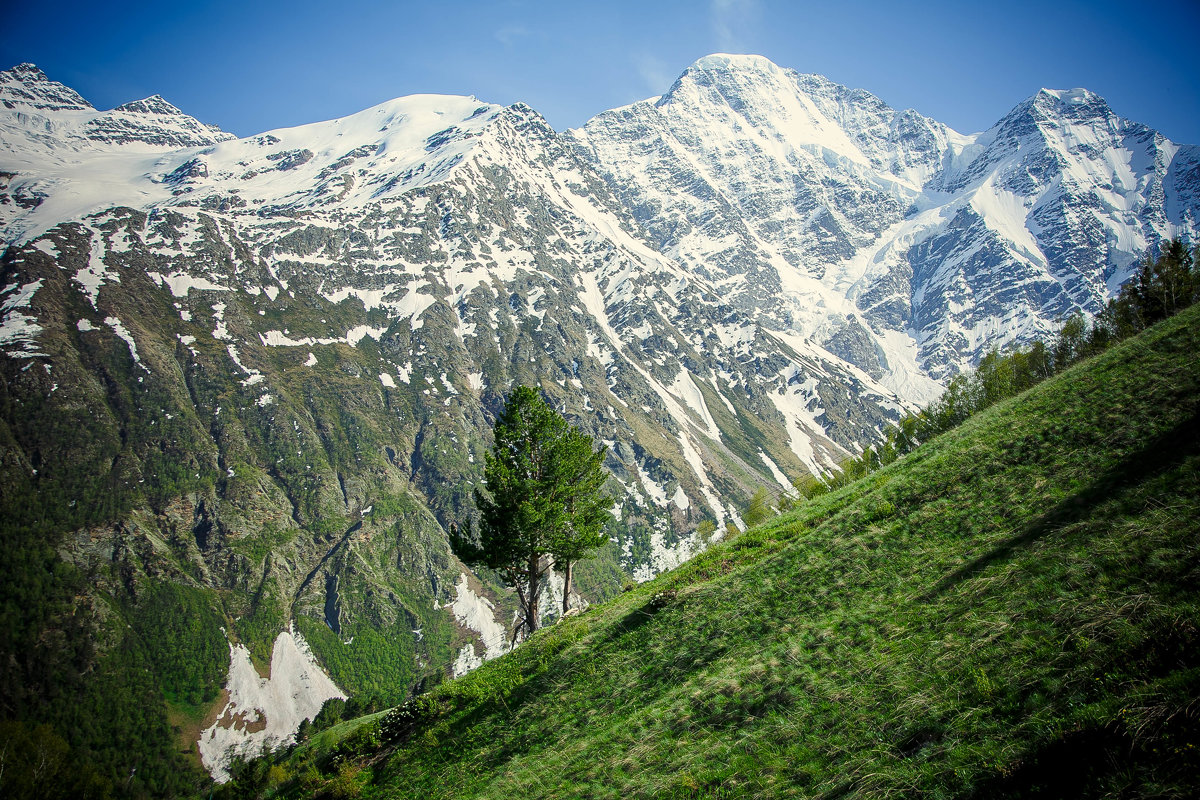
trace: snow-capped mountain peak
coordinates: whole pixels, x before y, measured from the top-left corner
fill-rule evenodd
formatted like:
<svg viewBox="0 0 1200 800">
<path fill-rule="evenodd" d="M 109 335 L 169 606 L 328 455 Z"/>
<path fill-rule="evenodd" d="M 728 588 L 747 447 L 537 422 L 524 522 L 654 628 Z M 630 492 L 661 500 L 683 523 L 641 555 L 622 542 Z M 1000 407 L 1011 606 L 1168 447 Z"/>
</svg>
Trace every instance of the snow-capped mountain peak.
<svg viewBox="0 0 1200 800">
<path fill-rule="evenodd" d="M 177 116 L 183 113 L 180 109 L 167 101 L 158 93 L 141 100 L 129 102 L 116 107 L 114 111 L 134 113 L 153 114 L 165 116 Z"/>
<path fill-rule="evenodd" d="M 1103 97 L 1084 88 L 1077 88 L 1062 90 L 1042 88 L 1031 99 L 1034 104 L 1042 108 L 1048 113 L 1063 115 L 1076 119 L 1091 116 L 1111 114 L 1108 104 Z"/>
<path fill-rule="evenodd" d="M 697 59 L 688 70 L 719 71 L 738 70 L 759 72 L 768 74 L 782 71 L 782 68 L 766 57 L 754 54 L 738 54 L 714 53 Z"/>
<path fill-rule="evenodd" d="M 471 97 L 428 94 L 397 98 L 346 117 L 283 129 L 220 144 L 198 153 L 178 152 L 158 163 L 152 179 L 175 195 L 189 195 L 185 202 L 298 208 L 353 207 L 394 198 L 414 188 L 444 180 L 474 150 L 484 132 L 504 115 L 521 113 Z"/>
<path fill-rule="evenodd" d="M 186 114 L 158 94 L 142 100 L 124 104 L 87 120 L 80 133 L 92 142 L 116 145 L 123 148 L 143 150 L 148 146 L 156 150 L 201 147 L 236 138 L 233 134 L 222 131 L 219 127 L 205 124 Z"/>
<path fill-rule="evenodd" d="M 912 110 L 896 111 L 869 92 L 779 67 L 763 57 L 716 54 L 692 64 L 661 98 L 602 113 L 571 134 L 660 247 L 715 283 L 735 302 L 761 312 L 771 325 L 817 341 L 911 398 L 923 375 L 945 376 L 968 366 L 992 346 L 1045 333 L 1073 309 L 1094 313 L 1140 251 L 1162 238 L 1194 230 L 1195 201 L 1165 205 L 1164 196 L 1191 198 L 1197 169 L 1193 148 L 1180 148 L 1145 126 L 1118 117 L 1100 96 L 1084 89 L 1040 90 L 982 134 L 963 135 Z"/>
<path fill-rule="evenodd" d="M 782 69 L 764 55 L 751 54 L 711 53 L 696 60 L 689 68 L 700 69 L 728 69 L 732 68 L 757 70 L 762 71 L 776 71 Z"/>
<path fill-rule="evenodd" d="M 187 115 L 158 95 L 122 105 L 108 111 L 99 111 L 72 89 L 50 79 L 33 64 L 23 64 L 0 73 L 0 153 L 7 171 L 37 171 L 78 162 L 78 154 L 105 152 L 132 154 L 201 147 L 236 138 L 230 134 Z"/>
<path fill-rule="evenodd" d="M 162 203 L 232 208 L 266 206 L 300 208 L 375 201 L 444 178 L 465 156 L 504 108 L 469 96 L 417 95 L 395 99 L 342 118 L 272 131 L 241 139 L 188 116 L 158 94 L 105 111 L 58 111 L 35 117 L 23 113 L 0 117 L 0 170 L 13 172 L 12 189 L 42 200 L 3 209 L 5 240 L 14 241 L 40 233 L 49 225 L 118 204 L 144 209 Z"/>
<path fill-rule="evenodd" d="M 32 63 L 23 63 L 7 70 L 0 71 L 0 105 L 11 111 L 37 112 L 56 111 L 91 111 L 95 109 L 81 95 L 63 84 L 50 80 L 42 70 Z"/>
</svg>

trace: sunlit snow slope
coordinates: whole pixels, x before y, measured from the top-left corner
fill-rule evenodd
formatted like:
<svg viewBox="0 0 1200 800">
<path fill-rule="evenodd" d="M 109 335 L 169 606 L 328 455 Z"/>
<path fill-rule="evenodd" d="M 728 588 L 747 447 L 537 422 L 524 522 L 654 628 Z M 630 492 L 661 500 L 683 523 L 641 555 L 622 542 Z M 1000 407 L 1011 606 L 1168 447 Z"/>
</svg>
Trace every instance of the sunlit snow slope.
<svg viewBox="0 0 1200 800">
<path fill-rule="evenodd" d="M 983 134 L 962 135 L 911 110 L 896 111 L 866 91 L 845 88 L 824 78 L 784 69 L 759 56 L 713 55 L 693 63 L 663 96 L 600 114 L 571 135 L 662 250 L 710 280 L 741 307 L 760 311 L 770 327 L 817 341 L 909 399 L 926 399 L 938 391 L 932 382 L 969 366 L 990 348 L 1044 334 L 1074 310 L 1093 314 L 1126 277 L 1133 259 L 1163 238 L 1195 232 L 1198 149 L 1174 144 L 1148 127 L 1118 117 L 1098 96 L 1084 90 L 1040 91 Z"/>
</svg>

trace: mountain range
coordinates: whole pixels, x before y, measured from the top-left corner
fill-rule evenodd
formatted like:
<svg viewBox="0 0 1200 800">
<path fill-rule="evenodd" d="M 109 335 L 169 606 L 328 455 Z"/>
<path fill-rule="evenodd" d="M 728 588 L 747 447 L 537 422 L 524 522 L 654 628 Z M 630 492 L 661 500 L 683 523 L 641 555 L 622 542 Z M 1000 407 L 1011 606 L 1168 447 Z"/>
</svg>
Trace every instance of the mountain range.
<svg viewBox="0 0 1200 800">
<path fill-rule="evenodd" d="M 695 62 L 662 96 L 600 114 L 580 129 L 556 133 L 534 109 L 433 94 L 399 98 L 347 117 L 240 138 L 193 119 L 157 95 L 102 112 L 30 64 L 0 73 L 0 368 L 4 375 L 0 490 L 14 553 L 50 553 L 5 590 L 49 610 L 9 642 L 13 651 L 82 612 L 81 636 L 97 646 L 78 671 L 130 648 L 160 674 L 143 696 L 190 720 L 179 736 L 250 748 L 291 735 L 269 720 L 305 716 L 260 700 L 244 666 L 278 662 L 284 684 L 317 664 L 332 680 L 322 692 L 395 697 L 449 670 L 458 674 L 509 647 L 514 603 L 491 575 L 470 572 L 450 554 L 446 531 L 469 523 L 492 421 L 512 385 L 535 384 L 573 424 L 609 446 L 612 545 L 577 576 L 582 597 L 600 599 L 682 562 L 730 526 L 757 487 L 787 493 L 794 478 L 831 469 L 992 349 L 1043 336 L 1071 313 L 1094 314 L 1129 276 L 1139 255 L 1167 237 L 1195 235 L 1200 204 L 1200 151 L 1119 116 L 1087 90 L 1039 91 L 981 134 L 961 134 L 912 110 L 896 111 L 869 93 L 782 68 L 759 56 L 712 55 Z M 5 668 L 9 713 L 19 717 L 52 692 L 42 667 L 60 652 L 34 648 Z M 61 567 L 87 584 L 69 599 L 36 575 Z M 185 607 L 208 633 L 163 637 Z M 222 776 L 229 753 L 199 746 L 206 768 Z M 184 653 L 210 667 L 200 677 L 171 670 Z"/>
</svg>

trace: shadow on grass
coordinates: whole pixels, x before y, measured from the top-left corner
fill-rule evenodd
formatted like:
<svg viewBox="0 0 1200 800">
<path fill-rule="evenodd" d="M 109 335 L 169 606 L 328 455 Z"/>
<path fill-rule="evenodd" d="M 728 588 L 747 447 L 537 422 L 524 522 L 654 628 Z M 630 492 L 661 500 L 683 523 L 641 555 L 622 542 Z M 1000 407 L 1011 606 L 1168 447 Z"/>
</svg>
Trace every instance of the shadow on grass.
<svg viewBox="0 0 1200 800">
<path fill-rule="evenodd" d="M 1148 479 L 1179 465 L 1188 457 L 1200 452 L 1200 417 L 1194 414 L 1170 430 L 1152 440 L 1108 471 L 1098 476 L 1088 487 L 1065 499 L 1027 525 L 1025 529 L 988 552 L 947 575 L 931 590 L 922 597 L 923 602 L 931 601 L 963 582 L 977 575 L 992 565 L 1007 560 L 1018 550 L 1087 516 L 1095 506 L 1114 499 Z"/>
<path fill-rule="evenodd" d="M 615 642 L 628 635 L 636 632 L 656 616 L 661 609 L 662 605 L 656 605 L 653 598 L 644 603 L 630 610 L 622 617 L 614 621 L 605 635 L 597 639 L 593 648 L 598 651 L 604 650 L 606 646 Z"/>
<path fill-rule="evenodd" d="M 1200 730 L 1195 719 L 1181 713 L 1147 740 L 1139 741 L 1120 725 L 1110 723 L 1068 731 L 1055 740 L 1035 749 L 1016 762 L 1015 769 L 976 785 L 967 800 L 1053 800 L 1070 797 L 1182 797 L 1169 787 L 1195 787 L 1200 784 L 1200 761 L 1192 757 Z"/>
</svg>

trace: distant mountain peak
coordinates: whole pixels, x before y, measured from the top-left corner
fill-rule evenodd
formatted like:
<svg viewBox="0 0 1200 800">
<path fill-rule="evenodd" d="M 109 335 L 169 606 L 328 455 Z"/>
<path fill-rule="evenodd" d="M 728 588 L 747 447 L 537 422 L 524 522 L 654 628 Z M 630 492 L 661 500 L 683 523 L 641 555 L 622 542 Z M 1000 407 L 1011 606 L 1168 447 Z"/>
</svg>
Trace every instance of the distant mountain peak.
<svg viewBox="0 0 1200 800">
<path fill-rule="evenodd" d="M 41 111 L 56 111 L 71 110 L 90 111 L 94 110 L 93 106 L 74 90 L 60 83 L 50 80 L 44 72 L 34 64 L 26 62 L 0 72 L 0 104 L 11 110 L 19 109 Z"/>
<path fill-rule="evenodd" d="M 1076 88 L 1064 90 L 1058 90 L 1046 88 L 1042 88 L 1037 95 L 1052 98 L 1064 104 L 1077 105 L 1103 100 L 1100 96 L 1084 88 Z"/>
<path fill-rule="evenodd" d="M 700 58 L 691 65 L 693 69 L 704 70 L 722 70 L 735 69 L 761 71 L 779 71 L 783 69 L 764 56 L 753 54 L 737 54 L 715 53 Z"/>
<path fill-rule="evenodd" d="M 1076 120 L 1093 116 L 1102 116 L 1112 112 L 1106 100 L 1100 95 L 1083 88 L 1060 90 L 1042 88 L 1034 96 L 1029 99 L 1029 103 L 1048 114 L 1062 116 Z"/>
<path fill-rule="evenodd" d="M 1056 89 L 1042 88 L 1018 104 L 997 123 L 997 128 L 1018 120 L 1068 120 L 1072 122 L 1079 122 L 1091 119 L 1099 119 L 1115 116 L 1107 102 L 1102 96 L 1086 89 L 1078 88 L 1060 90 Z"/>
<path fill-rule="evenodd" d="M 833 117 L 840 116 L 848 105 L 893 113 L 884 102 L 866 90 L 847 87 L 818 73 L 805 73 L 779 66 L 764 56 L 740 54 L 734 55 L 717 53 L 699 59 L 685 70 L 666 93 L 655 101 L 659 105 L 681 100 L 688 103 L 704 102 L 694 92 L 698 89 L 701 96 L 720 96 L 736 110 L 744 109 L 756 117 L 766 118 L 775 115 L 779 97 L 797 98 L 804 96 L 822 106 L 822 114 Z"/>
<path fill-rule="evenodd" d="M 1043 89 L 1028 97 L 983 134 L 963 135 L 912 110 L 896 111 L 870 92 L 777 66 L 762 56 L 715 54 L 695 61 L 660 100 L 599 115 L 574 135 L 655 243 L 714 282 L 728 284 L 727 298 L 772 319 L 770 324 L 811 338 L 872 374 L 886 374 L 898 392 L 918 372 L 941 379 L 972 364 L 991 344 L 1046 333 L 1055 319 L 1076 310 L 1095 312 L 1103 301 L 1109 276 L 1121 275 L 1142 248 L 1190 228 L 1194 213 L 1186 203 L 1163 204 L 1165 196 L 1190 197 L 1187 151 L 1174 168 L 1175 149 L 1143 125 L 1120 118 L 1099 95 L 1085 89 Z M 915 358 L 887 352 L 886 338 L 911 337 L 918 352 Z M 843 320 L 851 311 L 867 322 L 851 329 Z M 827 296 L 815 304 L 816 282 Z"/>
<path fill-rule="evenodd" d="M 86 183 L 79 168 L 88 155 L 101 152 L 139 154 L 205 147 L 237 138 L 232 134 L 193 118 L 157 94 L 104 111 L 98 110 L 73 89 L 49 78 L 36 65 L 24 63 L 0 72 L 0 156 L 4 159 L 6 171 L 23 174 L 20 184 L 38 174 L 46 181 L 53 174 L 76 186 Z M 43 190 L 26 187 L 20 190 L 34 192 L 35 199 L 26 202 L 16 217 L 30 210 L 39 215 L 37 198 Z M 31 217 L 18 224 L 21 230 L 38 229 Z M 127 185 L 110 174 L 104 183 Z M 113 201 L 114 196 L 107 191 L 96 197 Z M 6 229 L 12 215 L 0 213 Z"/>
<path fill-rule="evenodd" d="M 184 113 L 157 93 L 149 97 L 117 106 L 114 111 L 165 115 L 176 116 Z"/>
<path fill-rule="evenodd" d="M 13 67 L 5 72 L 25 81 L 46 81 L 49 79 L 44 72 L 34 64 L 29 62 L 24 62 Z"/>
</svg>

